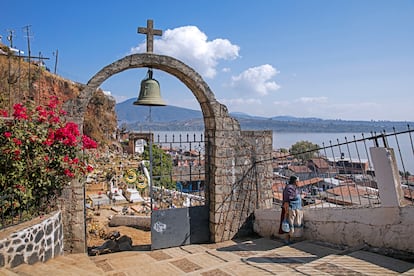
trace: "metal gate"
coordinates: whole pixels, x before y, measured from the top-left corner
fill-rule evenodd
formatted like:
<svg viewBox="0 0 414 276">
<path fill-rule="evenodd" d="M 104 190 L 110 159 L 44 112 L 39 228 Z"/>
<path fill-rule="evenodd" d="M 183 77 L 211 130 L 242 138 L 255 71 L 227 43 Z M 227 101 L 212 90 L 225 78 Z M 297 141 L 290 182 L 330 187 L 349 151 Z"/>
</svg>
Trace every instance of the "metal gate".
<svg viewBox="0 0 414 276">
<path fill-rule="evenodd" d="M 166 133 L 155 135 L 152 147 L 152 183 L 150 189 L 150 194 L 152 203 L 151 226 L 151 250 L 178 246 L 197 243 L 210 242 L 209 219 L 208 188 L 205 184 L 205 177 L 207 174 L 205 170 L 206 158 L 205 149 L 208 145 L 201 133 L 199 137 L 195 135 Z"/>
</svg>

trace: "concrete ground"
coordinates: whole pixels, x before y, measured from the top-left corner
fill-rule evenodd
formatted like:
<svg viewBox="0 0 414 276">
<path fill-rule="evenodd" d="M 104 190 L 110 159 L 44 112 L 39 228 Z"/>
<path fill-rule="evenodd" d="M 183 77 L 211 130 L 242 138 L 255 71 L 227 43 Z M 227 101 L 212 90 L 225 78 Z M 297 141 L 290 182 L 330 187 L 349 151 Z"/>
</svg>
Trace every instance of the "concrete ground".
<svg viewBox="0 0 414 276">
<path fill-rule="evenodd" d="M 317 242 L 303 241 L 287 245 L 278 240 L 263 238 L 253 238 L 241 240 L 235 240 L 214 244 L 189 245 L 172 248 L 151 251 L 147 248 L 141 247 L 133 248 L 135 250 L 90 257 L 85 254 L 76 254 L 61 256 L 43 263 L 37 263 L 33 265 L 22 265 L 12 269 L 0 268 L 0 275 L 114 275 L 118 276 L 135 275 L 194 275 L 215 276 L 238 275 L 356 275 L 414 275 L 414 263 L 407 262 L 358 249 L 344 251 Z"/>
</svg>

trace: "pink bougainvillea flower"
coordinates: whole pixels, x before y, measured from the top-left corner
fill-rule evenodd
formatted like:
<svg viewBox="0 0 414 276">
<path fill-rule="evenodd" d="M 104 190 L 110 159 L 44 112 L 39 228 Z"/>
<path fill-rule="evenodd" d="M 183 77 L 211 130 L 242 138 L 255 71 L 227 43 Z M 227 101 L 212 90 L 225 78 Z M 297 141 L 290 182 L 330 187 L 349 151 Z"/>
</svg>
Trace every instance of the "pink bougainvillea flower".
<svg viewBox="0 0 414 276">
<path fill-rule="evenodd" d="M 48 105 L 35 107 L 30 104 L 26 106 L 20 103 L 13 106 L 13 114 L 14 120 L 0 120 L 1 131 L 0 136 L 0 171 L 1 177 L 0 184 L 4 191 L 11 194 L 16 193 L 29 204 L 37 204 L 44 199 L 48 200 L 59 194 L 64 186 L 74 177 L 81 176 L 92 171 L 93 167 L 86 164 L 86 160 L 96 152 L 81 152 L 86 148 L 97 148 L 96 142 L 87 136 L 81 136 L 77 123 L 63 121 L 61 116 L 67 113 L 60 109 L 57 97 L 52 97 Z M 0 111 L 0 115 L 7 116 L 7 111 Z M 4 203 L 1 208 L 6 208 Z M 16 208 L 16 212 L 21 211 Z"/>
<path fill-rule="evenodd" d="M 63 158 L 63 160 L 65 163 L 69 163 L 70 161 L 70 160 L 69 156 L 65 155 Z"/>
<path fill-rule="evenodd" d="M 48 114 L 46 110 L 42 106 L 38 106 L 36 109 L 36 110 L 38 113 L 38 121 L 41 122 L 45 122 L 47 120 Z"/>
<path fill-rule="evenodd" d="M 0 110 L 0 115 L 3 117 L 8 117 L 8 112 L 5 110 Z"/>
<path fill-rule="evenodd" d="M 17 145 L 19 146 L 22 145 L 22 141 L 17 138 L 13 138 L 13 142 Z"/>
<path fill-rule="evenodd" d="M 25 106 L 22 106 L 24 105 L 20 103 L 13 105 L 14 111 L 13 115 L 16 119 L 21 120 L 26 120 L 28 119 L 27 110 Z"/>
<path fill-rule="evenodd" d="M 72 173 L 69 169 L 65 169 L 64 172 L 65 175 L 71 178 L 73 178 L 75 176 L 73 172 Z"/>
<path fill-rule="evenodd" d="M 49 107 L 53 109 L 54 109 L 58 106 L 59 102 L 59 100 L 57 96 L 51 96 L 50 99 L 48 106 Z"/>
<path fill-rule="evenodd" d="M 84 135 L 82 136 L 83 148 L 86 149 L 93 149 L 97 148 L 97 143 L 92 139 L 86 135 Z"/>
<path fill-rule="evenodd" d="M 56 130 L 56 139 L 60 141 L 65 145 L 70 146 L 75 146 L 77 145 L 77 141 L 76 137 L 80 135 L 79 130 L 77 124 L 76 124 L 72 122 L 68 122 L 65 126 L 60 128 Z"/>
</svg>

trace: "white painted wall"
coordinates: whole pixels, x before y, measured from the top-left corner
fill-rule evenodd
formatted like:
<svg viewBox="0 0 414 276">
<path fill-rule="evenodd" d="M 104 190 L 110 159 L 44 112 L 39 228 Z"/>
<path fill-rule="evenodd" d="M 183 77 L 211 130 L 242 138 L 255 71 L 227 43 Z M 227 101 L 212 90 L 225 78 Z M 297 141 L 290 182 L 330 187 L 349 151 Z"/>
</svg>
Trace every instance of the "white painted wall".
<svg viewBox="0 0 414 276">
<path fill-rule="evenodd" d="M 322 241 L 340 245 L 352 246 L 367 245 L 374 247 L 400 250 L 408 252 L 414 253 L 414 206 L 408 206 L 404 207 L 388 207 L 366 208 L 336 208 L 304 209 L 304 219 L 305 227 L 303 233 L 305 239 Z M 255 211 L 254 231 L 263 237 L 279 236 L 278 232 L 280 220 L 280 209 L 268 209 Z"/>
</svg>

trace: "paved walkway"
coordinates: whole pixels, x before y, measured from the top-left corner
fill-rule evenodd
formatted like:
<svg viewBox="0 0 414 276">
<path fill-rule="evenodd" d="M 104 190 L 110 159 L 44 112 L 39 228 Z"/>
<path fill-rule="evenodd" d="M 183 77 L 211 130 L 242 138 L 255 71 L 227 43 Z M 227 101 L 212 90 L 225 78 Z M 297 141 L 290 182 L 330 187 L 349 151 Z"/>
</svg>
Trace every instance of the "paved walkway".
<svg viewBox="0 0 414 276">
<path fill-rule="evenodd" d="M 43 263 L 37 263 L 33 265 L 22 265 L 13 269 L 0 269 L 0 275 L 114 275 L 118 276 L 135 275 L 194 275 L 215 276 L 238 275 L 356 275 L 414 275 L 414 263 L 410 263 L 361 250 L 349 251 L 345 252 L 314 242 L 302 241 L 288 246 L 277 240 L 262 238 L 248 240 L 230 241 L 214 244 L 191 245 L 152 251 L 145 250 L 129 251 L 90 257 L 85 254 L 77 254 L 61 256 Z"/>
</svg>

